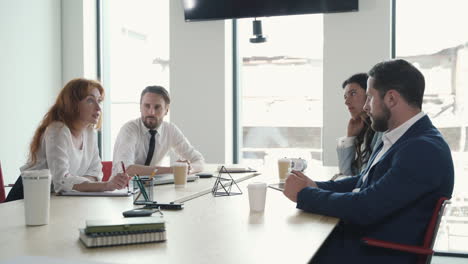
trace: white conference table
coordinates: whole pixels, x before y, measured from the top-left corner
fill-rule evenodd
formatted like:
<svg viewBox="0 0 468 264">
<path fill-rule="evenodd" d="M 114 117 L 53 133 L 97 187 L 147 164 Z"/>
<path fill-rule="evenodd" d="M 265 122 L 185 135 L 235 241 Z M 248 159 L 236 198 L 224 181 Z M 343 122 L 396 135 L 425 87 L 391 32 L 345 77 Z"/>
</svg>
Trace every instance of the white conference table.
<svg viewBox="0 0 468 264">
<path fill-rule="evenodd" d="M 199 179 L 199 193 L 195 191 L 197 182 L 188 184 L 185 190 L 177 189 L 170 185 L 156 187 L 156 200 L 160 196 L 163 202 L 175 200 L 186 201 L 183 211 L 163 211 L 166 222 L 167 242 L 147 244 L 88 249 L 82 245 L 78 238 L 78 228 L 84 228 L 86 219 L 120 218 L 123 211 L 133 208 L 132 197 L 69 197 L 51 196 L 50 221 L 48 225 L 31 227 L 25 226 L 23 200 L 0 204 L 0 216 L 2 220 L 0 227 L 0 262 L 21 256 L 45 256 L 67 260 L 71 259 L 77 262 L 130 263 L 142 264 L 149 263 L 254 263 L 272 262 L 306 263 L 316 252 L 338 222 L 336 218 L 306 213 L 296 209 L 295 204 L 290 201 L 280 192 L 269 188 L 267 192 L 266 207 L 264 213 L 253 213 L 249 211 L 247 184 L 253 181 L 275 182 L 276 178 L 264 175 L 246 179 L 238 184 L 244 194 L 234 196 L 214 197 L 210 194 L 202 195 L 213 186 L 214 179 Z M 231 174 L 235 177 L 248 176 L 246 175 Z"/>
<path fill-rule="evenodd" d="M 209 164 L 205 166 L 205 172 L 211 172 L 215 177 L 207 178 L 200 178 L 193 182 L 187 182 L 186 187 L 184 188 L 175 188 L 173 184 L 156 185 L 153 189 L 154 200 L 160 203 L 176 202 L 183 203 L 190 200 L 206 194 L 210 193 L 216 180 L 216 176 L 218 176 L 218 172 L 215 172 L 217 165 Z M 231 173 L 232 178 L 237 182 L 241 182 L 249 179 L 256 176 L 262 174 L 258 172 L 248 173 Z M 222 174 L 225 179 L 224 175 L 227 174 Z"/>
</svg>

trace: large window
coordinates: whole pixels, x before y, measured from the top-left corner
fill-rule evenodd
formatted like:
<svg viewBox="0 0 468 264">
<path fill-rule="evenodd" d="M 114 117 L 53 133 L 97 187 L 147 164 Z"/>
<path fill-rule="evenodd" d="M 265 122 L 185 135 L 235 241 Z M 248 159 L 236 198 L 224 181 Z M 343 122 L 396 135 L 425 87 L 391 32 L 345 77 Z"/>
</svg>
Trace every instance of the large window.
<svg viewBox="0 0 468 264">
<path fill-rule="evenodd" d="M 245 19 L 239 20 L 238 25 L 240 98 L 241 105 L 240 122 L 241 137 L 240 152 L 240 162 L 252 166 L 275 163 L 278 158 L 286 157 L 306 159 L 309 163 L 315 161 L 321 160 L 322 96 L 323 15 L 312 15 L 286 16 L 266 18 L 262 19 L 263 32 L 268 38 L 266 43 L 250 43 L 249 40 L 252 36 L 252 19 Z"/>
<path fill-rule="evenodd" d="M 141 0 L 137 2 L 122 0 L 113 0 L 111 1 L 102 1 L 103 61 L 103 81 L 107 94 L 105 102 L 103 135 L 104 142 L 103 159 L 112 160 L 113 145 L 120 128 L 128 121 L 139 117 L 139 101 L 141 92 L 147 85 L 161 85 L 169 90 L 169 0 L 154 1 L 150 0 Z"/>
<path fill-rule="evenodd" d="M 426 88 L 423 105 L 423 111 L 427 113 L 435 125 L 441 132 L 451 148 L 455 166 L 455 184 L 453 204 L 442 224 L 436 249 L 442 251 L 458 252 L 463 251 L 467 254 L 468 234 L 468 147 L 467 141 L 468 119 L 468 19 L 466 12 L 468 8 L 468 2 L 464 0 L 430 1 L 426 0 L 405 1 L 396 2 L 396 57 L 405 59 L 411 62 L 422 71 L 426 80 Z"/>
</svg>

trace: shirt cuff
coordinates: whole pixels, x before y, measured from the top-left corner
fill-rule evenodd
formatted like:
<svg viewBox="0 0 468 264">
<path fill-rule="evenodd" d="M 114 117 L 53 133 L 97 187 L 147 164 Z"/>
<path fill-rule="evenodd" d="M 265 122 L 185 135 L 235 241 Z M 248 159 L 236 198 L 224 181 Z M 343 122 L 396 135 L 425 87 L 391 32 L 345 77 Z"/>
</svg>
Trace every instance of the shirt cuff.
<svg viewBox="0 0 468 264">
<path fill-rule="evenodd" d="M 89 176 L 94 177 L 96 178 L 98 182 L 101 181 L 102 181 L 103 175 L 102 171 L 96 171 L 98 170 L 94 171 L 87 172 L 85 176 Z"/>
<path fill-rule="evenodd" d="M 200 172 L 204 170 L 204 162 L 198 161 L 197 162 L 191 163 L 192 171 Z"/>
<path fill-rule="evenodd" d="M 353 146 L 354 141 L 355 137 L 354 136 L 352 137 L 342 137 L 337 140 L 337 147 L 340 148 L 347 148 Z"/>
<path fill-rule="evenodd" d="M 75 184 L 79 184 L 85 182 L 90 182 L 90 180 L 84 177 L 78 176 L 74 176 L 70 174 L 66 174 L 55 182 L 54 185 L 55 192 L 58 193 L 64 191 L 72 191 Z"/>
<path fill-rule="evenodd" d="M 351 175 L 337 174 L 333 176 L 332 181 L 336 181 L 351 177 Z"/>
</svg>

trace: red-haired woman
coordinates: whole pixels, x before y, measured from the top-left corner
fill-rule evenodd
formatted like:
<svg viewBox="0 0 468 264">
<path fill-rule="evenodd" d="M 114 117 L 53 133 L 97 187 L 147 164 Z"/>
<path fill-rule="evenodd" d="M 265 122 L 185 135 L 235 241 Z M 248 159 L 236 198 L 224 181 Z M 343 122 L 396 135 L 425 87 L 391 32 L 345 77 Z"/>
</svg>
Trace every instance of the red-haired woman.
<svg viewBox="0 0 468 264">
<path fill-rule="evenodd" d="M 31 143 L 28 162 L 20 168 L 22 172 L 26 170 L 34 170 L 49 169 L 52 176 L 53 189 L 57 192 L 74 190 L 79 191 L 108 191 L 124 188 L 128 182 L 128 177 L 125 173 L 116 175 L 107 182 L 101 182 L 102 176 L 102 166 L 98 151 L 97 137 L 95 129 L 100 127 L 101 119 L 101 102 L 104 95 L 104 91 L 100 83 L 96 81 L 79 78 L 68 82 L 58 96 L 55 103 L 45 115 L 34 135 Z M 23 199 L 23 188 L 20 176 L 5 201 Z"/>
</svg>

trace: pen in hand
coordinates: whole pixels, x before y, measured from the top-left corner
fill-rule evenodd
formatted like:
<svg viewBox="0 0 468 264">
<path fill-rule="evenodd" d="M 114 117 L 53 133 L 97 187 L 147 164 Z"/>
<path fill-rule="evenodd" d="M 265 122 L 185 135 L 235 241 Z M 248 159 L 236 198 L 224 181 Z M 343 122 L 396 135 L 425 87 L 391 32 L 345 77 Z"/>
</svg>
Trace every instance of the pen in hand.
<svg viewBox="0 0 468 264">
<path fill-rule="evenodd" d="M 154 170 L 149 177 L 150 180 L 152 180 L 158 170 L 159 169 L 154 169 Z"/>
<path fill-rule="evenodd" d="M 121 161 L 121 163 L 122 169 L 124 174 L 126 174 L 126 171 L 125 166 L 123 161 Z M 128 181 L 127 184 L 127 192 L 130 193 Z"/>
</svg>

